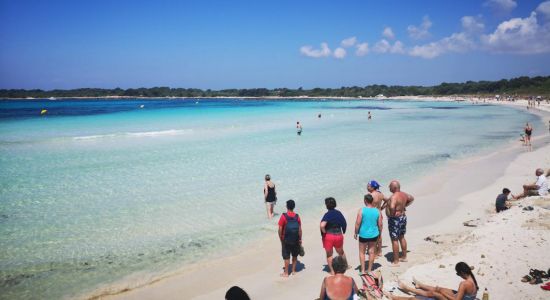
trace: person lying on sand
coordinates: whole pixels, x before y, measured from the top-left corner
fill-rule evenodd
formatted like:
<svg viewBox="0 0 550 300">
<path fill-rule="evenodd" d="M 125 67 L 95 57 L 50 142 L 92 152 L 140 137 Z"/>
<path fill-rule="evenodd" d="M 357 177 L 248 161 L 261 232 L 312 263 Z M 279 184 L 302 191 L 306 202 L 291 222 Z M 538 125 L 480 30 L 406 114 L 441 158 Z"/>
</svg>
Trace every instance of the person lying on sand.
<svg viewBox="0 0 550 300">
<path fill-rule="evenodd" d="M 439 300 L 475 300 L 479 288 L 476 279 L 469 266 L 465 262 L 460 262 L 455 265 L 456 274 L 464 279 L 459 285 L 458 291 L 437 286 L 430 286 L 422 283 L 413 278 L 413 284 L 417 287 L 415 288 L 411 287 L 400 281 L 399 284 L 399 289 L 411 294 L 415 294 L 415 296 L 396 296 L 387 292 L 383 293 L 390 299 L 395 300 L 402 300 L 417 299 L 430 300 L 434 299 Z"/>
<path fill-rule="evenodd" d="M 516 200 L 529 196 L 546 196 L 548 193 L 548 182 L 546 177 L 542 168 L 538 168 L 535 173 L 537 180 L 531 184 L 527 184 L 523 185 L 523 193 L 516 195 L 511 197 Z"/>
</svg>

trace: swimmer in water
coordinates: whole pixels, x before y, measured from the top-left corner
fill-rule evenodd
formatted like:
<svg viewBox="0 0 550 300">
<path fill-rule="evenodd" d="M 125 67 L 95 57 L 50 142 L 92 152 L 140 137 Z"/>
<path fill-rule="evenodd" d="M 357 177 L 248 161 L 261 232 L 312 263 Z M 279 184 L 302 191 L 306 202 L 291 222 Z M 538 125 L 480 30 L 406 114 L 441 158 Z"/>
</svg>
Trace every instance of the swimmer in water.
<svg viewBox="0 0 550 300">
<path fill-rule="evenodd" d="M 302 130 L 302 124 L 301 126 L 300 122 L 297 122 L 296 128 L 297 130 L 297 135 L 300 136 L 301 136 Z"/>
</svg>

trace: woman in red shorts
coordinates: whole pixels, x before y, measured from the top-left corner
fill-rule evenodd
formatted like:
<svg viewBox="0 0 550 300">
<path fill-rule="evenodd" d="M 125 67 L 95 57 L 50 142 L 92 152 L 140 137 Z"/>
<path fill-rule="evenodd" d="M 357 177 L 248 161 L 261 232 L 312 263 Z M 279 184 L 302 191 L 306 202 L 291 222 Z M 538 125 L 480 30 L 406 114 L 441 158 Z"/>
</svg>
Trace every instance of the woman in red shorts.
<svg viewBox="0 0 550 300">
<path fill-rule="evenodd" d="M 346 257 L 343 248 L 343 240 L 347 225 L 346 221 L 341 212 L 335 209 L 336 205 L 336 200 L 331 197 L 325 199 L 325 204 L 328 211 L 323 217 L 320 224 L 323 246 L 326 252 L 328 266 L 332 275 L 335 275 L 332 265 L 333 248 L 337 253 L 345 259 Z"/>
</svg>

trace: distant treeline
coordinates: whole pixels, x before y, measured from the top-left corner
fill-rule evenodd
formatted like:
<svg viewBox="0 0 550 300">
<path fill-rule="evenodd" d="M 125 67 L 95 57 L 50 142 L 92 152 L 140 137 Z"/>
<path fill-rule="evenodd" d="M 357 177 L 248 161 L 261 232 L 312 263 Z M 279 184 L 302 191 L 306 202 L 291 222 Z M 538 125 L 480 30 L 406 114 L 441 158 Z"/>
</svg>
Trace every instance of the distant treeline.
<svg viewBox="0 0 550 300">
<path fill-rule="evenodd" d="M 272 89 L 265 88 L 209 90 L 161 87 L 128 89 L 117 88 L 113 89 L 86 88 L 67 90 L 52 90 L 46 91 L 38 89 L 29 90 L 19 89 L 0 89 L 0 98 L 25 98 L 29 97 L 36 98 L 63 97 L 106 97 L 110 96 L 133 97 L 215 97 L 219 96 L 232 97 L 264 97 L 268 96 L 291 97 L 307 96 L 312 97 L 374 97 L 381 94 L 388 97 L 399 96 L 428 95 L 438 96 L 461 95 L 492 95 L 496 94 L 519 95 L 550 95 L 550 76 L 544 77 L 540 76 L 531 78 L 524 76 L 508 80 L 504 79 L 497 81 L 468 81 L 464 83 L 442 83 L 436 86 L 425 87 L 421 86 L 397 86 L 377 85 L 345 87 L 333 89 L 329 88 L 297 89 L 280 88 Z"/>
</svg>

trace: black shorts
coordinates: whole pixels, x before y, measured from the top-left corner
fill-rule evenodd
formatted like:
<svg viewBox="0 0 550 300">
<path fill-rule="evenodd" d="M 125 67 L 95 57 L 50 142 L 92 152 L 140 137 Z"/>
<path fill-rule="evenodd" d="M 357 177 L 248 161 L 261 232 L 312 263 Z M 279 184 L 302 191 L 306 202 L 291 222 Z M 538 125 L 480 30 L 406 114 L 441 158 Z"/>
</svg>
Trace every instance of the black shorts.
<svg viewBox="0 0 550 300">
<path fill-rule="evenodd" d="M 378 236 L 371 238 L 363 238 L 359 236 L 359 241 L 360 243 L 375 242 L 378 240 L 379 236 L 378 234 Z"/>
<path fill-rule="evenodd" d="M 300 244 L 298 243 L 288 244 L 290 243 L 283 242 L 282 245 L 282 255 L 283 259 L 290 259 L 290 256 L 297 257 L 300 251 Z"/>
</svg>

